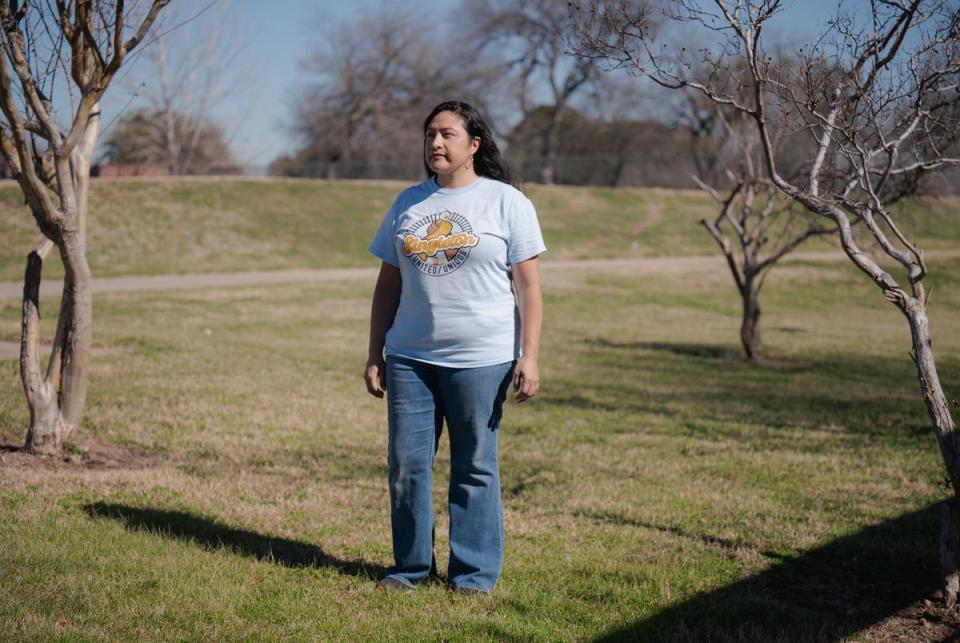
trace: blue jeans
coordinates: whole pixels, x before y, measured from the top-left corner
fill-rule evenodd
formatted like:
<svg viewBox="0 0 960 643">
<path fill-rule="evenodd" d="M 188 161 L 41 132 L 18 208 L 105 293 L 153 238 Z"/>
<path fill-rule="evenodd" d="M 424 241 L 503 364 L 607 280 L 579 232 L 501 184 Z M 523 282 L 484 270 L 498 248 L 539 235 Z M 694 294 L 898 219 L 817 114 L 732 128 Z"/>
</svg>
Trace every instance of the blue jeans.
<svg viewBox="0 0 960 643">
<path fill-rule="evenodd" d="M 446 418 L 450 442 L 451 464 L 449 493 L 450 539 L 449 581 L 452 586 L 492 591 L 501 571 L 503 555 L 503 523 L 497 450 L 497 440 L 503 405 L 512 377 L 514 362 L 475 368 L 448 368 L 388 355 L 387 368 L 388 421 L 389 426 L 388 461 L 393 545 L 395 565 L 387 575 L 412 586 L 426 578 L 435 568 L 433 549 L 432 468 L 443 424 Z"/>
</svg>

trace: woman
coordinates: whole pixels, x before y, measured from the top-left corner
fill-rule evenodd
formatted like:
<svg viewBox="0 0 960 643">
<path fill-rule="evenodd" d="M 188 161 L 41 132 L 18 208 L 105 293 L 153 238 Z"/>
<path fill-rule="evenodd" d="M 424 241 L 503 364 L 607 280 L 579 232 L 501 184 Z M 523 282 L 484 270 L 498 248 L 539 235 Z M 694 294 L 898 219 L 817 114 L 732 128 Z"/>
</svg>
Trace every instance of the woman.
<svg viewBox="0 0 960 643">
<path fill-rule="evenodd" d="M 452 101 L 435 106 L 424 124 L 424 160 L 429 179 L 402 192 L 389 210 L 369 250 L 383 261 L 373 298 L 368 361 L 365 372 L 366 390 L 376 397 L 388 396 L 388 459 L 393 545 L 395 565 L 377 587 L 387 590 L 410 590 L 436 570 L 433 552 L 432 467 L 444 419 L 447 424 L 451 449 L 449 582 L 454 591 L 491 593 L 502 568 L 503 534 L 497 444 L 502 407 L 512 380 L 517 403 L 533 398 L 539 390 L 538 351 L 543 309 L 537 256 L 545 250 L 533 204 L 511 184 L 510 173 L 481 115 L 467 103 Z M 520 309 L 514 299 L 512 283 L 516 286 Z"/>
</svg>

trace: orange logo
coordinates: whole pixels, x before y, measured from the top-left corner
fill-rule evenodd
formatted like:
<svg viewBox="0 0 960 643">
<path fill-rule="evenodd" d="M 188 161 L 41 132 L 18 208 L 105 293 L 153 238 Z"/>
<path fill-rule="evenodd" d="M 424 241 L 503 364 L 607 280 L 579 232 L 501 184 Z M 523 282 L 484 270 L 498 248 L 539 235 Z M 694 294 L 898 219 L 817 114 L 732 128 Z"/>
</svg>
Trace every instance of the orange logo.
<svg viewBox="0 0 960 643">
<path fill-rule="evenodd" d="M 456 213 L 445 211 L 421 219 L 403 232 L 402 254 L 410 258 L 416 267 L 426 274 L 435 275 L 443 275 L 453 271 L 465 262 L 469 254 L 469 249 L 476 246 L 479 241 L 466 218 Z"/>
</svg>

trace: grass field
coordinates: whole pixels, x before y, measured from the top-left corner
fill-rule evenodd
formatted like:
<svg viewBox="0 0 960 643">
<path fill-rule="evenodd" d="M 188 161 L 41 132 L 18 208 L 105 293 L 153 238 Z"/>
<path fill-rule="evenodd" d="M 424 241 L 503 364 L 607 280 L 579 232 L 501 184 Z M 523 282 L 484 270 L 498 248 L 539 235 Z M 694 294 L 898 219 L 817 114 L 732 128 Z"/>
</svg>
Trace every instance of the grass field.
<svg viewBox="0 0 960 643">
<path fill-rule="evenodd" d="M 945 496 L 942 466 L 908 355 L 909 333 L 902 317 L 845 261 L 788 262 L 770 277 L 765 295 L 765 340 L 776 361 L 758 368 L 741 362 L 737 341 L 739 306 L 722 264 L 676 258 L 659 265 L 545 269 L 546 309 L 540 399 L 505 410 L 501 456 L 507 539 L 504 575 L 492 599 L 457 597 L 436 583 L 408 596 L 377 593 L 373 583 L 390 563 L 384 403 L 366 395 L 360 380 L 372 283 L 346 278 L 340 283 L 101 295 L 95 302 L 95 348 L 85 429 L 65 461 L 39 460 L 10 451 L 0 454 L 0 638 L 8 640 L 262 639 L 379 640 L 790 640 L 883 639 L 899 632 L 943 633 L 950 623 L 924 622 L 912 609 L 937 588 L 937 502 Z M 331 265 L 371 265 L 363 250 L 395 187 L 314 183 L 116 182 L 96 186 L 102 216 L 127 221 L 127 233 L 90 229 L 113 263 L 91 251 L 97 274 L 253 269 Z M 551 250 L 548 259 L 709 253 L 706 235 L 692 223 L 709 204 L 693 194 L 533 188 Z M 932 261 L 932 328 L 942 379 L 951 399 L 960 396 L 960 258 Z M 0 441 L 20 444 L 27 419 L 15 360 L 0 361 Z M 446 560 L 445 492 L 449 451 L 443 446 L 437 462 L 438 553 L 442 570 Z M 0 299 L 0 340 L 19 336 L 19 301 Z M 277 212 L 301 212 L 289 228 L 255 206 L 283 200 Z M 315 223 L 306 210 L 327 222 L 343 211 L 356 213 L 337 233 Z M 0 260 L 3 278 L 16 279 L 18 260 L 13 252 Z M 52 336 L 56 301 L 43 301 L 45 336 Z M 335 253 L 321 250 L 331 238 L 343 243 Z M 953 228 L 931 245 L 948 248 Z M 149 220 L 156 234 L 140 236 Z M 236 249 L 216 239 L 239 239 Z"/>
</svg>

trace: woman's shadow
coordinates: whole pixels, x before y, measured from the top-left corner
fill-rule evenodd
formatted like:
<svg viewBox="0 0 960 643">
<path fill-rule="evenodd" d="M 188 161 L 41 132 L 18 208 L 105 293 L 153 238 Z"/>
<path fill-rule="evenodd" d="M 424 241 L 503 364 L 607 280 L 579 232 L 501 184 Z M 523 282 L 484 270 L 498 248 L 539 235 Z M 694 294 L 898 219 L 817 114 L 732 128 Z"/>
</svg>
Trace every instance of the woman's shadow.
<svg viewBox="0 0 960 643">
<path fill-rule="evenodd" d="M 247 530 L 231 527 L 210 519 L 184 512 L 150 508 L 144 508 L 100 502 L 83 505 L 83 511 L 93 518 L 110 518 L 120 521 L 128 530 L 149 532 L 193 543 L 209 550 L 226 550 L 293 568 L 334 568 L 342 574 L 377 580 L 386 574 L 386 568 L 363 560 L 345 560 L 325 553 L 320 547 L 299 541 L 270 536 Z"/>
</svg>

